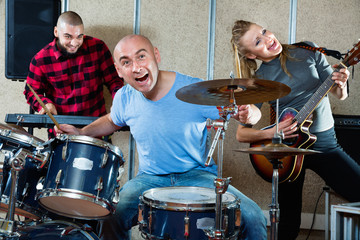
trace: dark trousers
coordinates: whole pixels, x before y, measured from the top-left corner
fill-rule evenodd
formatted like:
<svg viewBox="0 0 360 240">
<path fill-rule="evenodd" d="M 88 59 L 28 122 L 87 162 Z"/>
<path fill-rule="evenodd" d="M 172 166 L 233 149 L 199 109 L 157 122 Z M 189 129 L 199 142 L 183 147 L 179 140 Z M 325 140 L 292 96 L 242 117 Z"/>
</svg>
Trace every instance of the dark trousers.
<svg viewBox="0 0 360 240">
<path fill-rule="evenodd" d="M 310 169 L 319 175 L 325 182 L 329 186 L 338 194 L 350 202 L 356 202 L 360 201 L 360 170 L 359 159 L 355 160 L 345 153 L 337 141 L 334 129 L 330 129 L 330 130 L 317 134 L 317 141 L 310 147 L 314 150 L 320 151 L 323 153 L 304 156 L 304 162 L 303 169 L 300 175 L 295 181 L 288 183 L 279 183 L 279 193 L 278 197 L 280 210 L 279 235 L 279 240 L 287 240 L 296 239 L 299 232 L 301 221 L 302 197 L 302 193 L 305 176 L 305 169 Z"/>
</svg>

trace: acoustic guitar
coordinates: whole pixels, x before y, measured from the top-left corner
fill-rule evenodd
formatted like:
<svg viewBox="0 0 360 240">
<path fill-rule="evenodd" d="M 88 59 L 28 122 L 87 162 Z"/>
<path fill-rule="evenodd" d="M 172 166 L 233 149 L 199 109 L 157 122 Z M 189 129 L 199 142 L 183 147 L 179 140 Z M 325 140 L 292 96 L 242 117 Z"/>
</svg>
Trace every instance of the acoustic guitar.
<svg viewBox="0 0 360 240">
<path fill-rule="evenodd" d="M 290 147 L 308 149 L 316 140 L 316 136 L 309 132 L 309 128 L 312 123 L 310 116 L 319 103 L 328 93 L 335 83 L 331 78 L 332 73 L 321 85 L 300 111 L 298 111 L 292 108 L 285 108 L 279 116 L 279 122 L 283 121 L 289 118 L 293 118 L 292 122 L 297 122 L 299 136 L 291 139 L 285 139 L 281 142 Z M 282 164 L 282 168 L 279 169 L 279 182 L 281 183 L 287 181 L 294 181 L 299 175 L 302 169 L 303 163 L 304 155 L 298 155 L 294 156 L 288 156 L 281 159 Z M 266 181 L 271 182 L 272 180 L 273 168 L 271 163 L 265 156 L 256 154 L 250 154 L 250 159 L 253 166 L 257 173 Z M 341 69 L 347 67 L 357 64 L 359 62 L 360 48 L 360 40 L 346 55 L 343 60 L 333 72 L 337 72 Z M 250 147 L 263 147 L 272 141 L 270 140 L 269 140 L 255 142 L 250 144 Z M 275 123 L 262 129 L 263 130 L 274 127 Z"/>
</svg>

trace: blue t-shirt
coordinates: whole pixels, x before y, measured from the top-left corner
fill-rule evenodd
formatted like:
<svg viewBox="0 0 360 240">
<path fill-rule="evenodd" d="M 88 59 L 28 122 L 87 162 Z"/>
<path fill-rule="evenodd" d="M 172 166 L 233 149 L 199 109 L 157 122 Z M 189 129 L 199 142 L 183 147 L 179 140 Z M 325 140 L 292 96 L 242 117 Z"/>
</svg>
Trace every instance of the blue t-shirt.
<svg viewBox="0 0 360 240">
<path fill-rule="evenodd" d="M 114 123 L 119 126 L 129 126 L 132 134 L 136 142 L 139 160 L 139 170 L 138 174 L 145 173 L 154 175 L 185 172 L 194 169 L 201 169 L 216 173 L 216 165 L 212 162 L 211 166 L 205 167 L 205 163 L 207 156 L 207 132 L 206 121 L 208 118 L 214 120 L 220 118 L 218 110 L 216 106 L 207 106 L 188 103 L 180 100 L 175 95 L 177 90 L 187 85 L 201 81 L 201 79 L 188 76 L 176 72 L 176 79 L 170 91 L 161 99 L 157 101 L 152 101 L 144 97 L 142 93 L 136 90 L 128 84 L 123 87 L 116 93 L 111 111 L 111 117 Z"/>
</svg>

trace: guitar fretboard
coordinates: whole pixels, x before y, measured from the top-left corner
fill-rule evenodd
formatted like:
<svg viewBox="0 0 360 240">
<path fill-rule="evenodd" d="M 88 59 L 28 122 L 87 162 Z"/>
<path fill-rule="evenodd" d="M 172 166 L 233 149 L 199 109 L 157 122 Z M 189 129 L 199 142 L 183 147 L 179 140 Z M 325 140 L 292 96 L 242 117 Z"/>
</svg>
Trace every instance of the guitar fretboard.
<svg viewBox="0 0 360 240">
<path fill-rule="evenodd" d="M 331 89 L 335 82 L 330 78 L 332 78 L 332 74 L 327 77 L 327 78 L 313 95 L 295 117 L 293 121 L 297 121 L 298 125 L 302 125 L 304 122 L 314 110 L 316 107 L 324 97 Z M 341 64 L 339 64 L 339 65 L 334 71 L 334 72 L 338 72 L 341 68 L 343 68 Z"/>
</svg>

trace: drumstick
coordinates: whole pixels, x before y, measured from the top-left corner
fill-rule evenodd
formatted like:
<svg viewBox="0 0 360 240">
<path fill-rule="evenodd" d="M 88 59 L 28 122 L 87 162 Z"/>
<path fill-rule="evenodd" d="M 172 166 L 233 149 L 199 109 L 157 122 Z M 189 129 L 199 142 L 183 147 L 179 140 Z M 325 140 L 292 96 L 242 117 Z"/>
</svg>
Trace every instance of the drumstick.
<svg viewBox="0 0 360 240">
<path fill-rule="evenodd" d="M 60 128 L 60 127 L 58 123 L 54 117 L 48 109 L 43 102 L 36 93 L 31 86 L 27 83 L 27 85 L 36 98 L 40 105 L 43 107 L 45 111 L 53 122 L 57 127 L 59 130 Z"/>
</svg>

